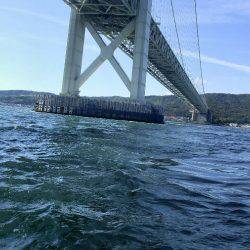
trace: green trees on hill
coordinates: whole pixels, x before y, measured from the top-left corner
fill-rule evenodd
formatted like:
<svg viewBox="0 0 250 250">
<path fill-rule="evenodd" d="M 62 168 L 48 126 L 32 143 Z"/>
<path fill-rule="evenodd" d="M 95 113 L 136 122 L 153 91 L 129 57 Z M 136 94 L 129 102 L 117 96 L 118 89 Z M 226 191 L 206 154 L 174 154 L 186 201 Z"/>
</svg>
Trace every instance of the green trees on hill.
<svg viewBox="0 0 250 250">
<path fill-rule="evenodd" d="M 212 112 L 214 119 L 214 123 L 221 124 L 235 123 L 244 124 L 250 124 L 250 94 L 232 95 L 234 94 L 207 94 L 206 98 L 208 105 Z M 186 116 L 190 116 L 190 112 L 189 108 L 184 105 L 177 97 L 173 96 L 165 96 L 161 97 L 157 96 L 149 96 L 147 101 L 163 106 L 167 115 Z"/>
<path fill-rule="evenodd" d="M 212 111 L 215 123 L 220 124 L 236 123 L 243 124 L 250 124 L 250 94 L 235 95 L 231 94 L 206 94 L 207 103 Z M 169 116 L 173 115 L 175 116 L 190 117 L 190 109 L 180 101 L 177 97 L 173 96 L 146 96 L 147 101 L 152 103 L 163 107 L 165 111 L 165 114 Z M 0 91 L 0 102 L 10 104 L 17 104 L 34 105 L 34 96 L 40 93 L 29 91 L 23 91 L 15 90 L 13 91 Z M 125 98 L 119 97 L 108 97 L 111 99 L 116 101 L 125 100 Z"/>
<path fill-rule="evenodd" d="M 207 99 L 207 102 L 214 115 L 214 122 L 217 123 L 223 123 L 221 124 L 229 123 L 250 124 L 250 94 L 235 95 L 231 94 L 208 94 L 206 95 Z"/>
</svg>

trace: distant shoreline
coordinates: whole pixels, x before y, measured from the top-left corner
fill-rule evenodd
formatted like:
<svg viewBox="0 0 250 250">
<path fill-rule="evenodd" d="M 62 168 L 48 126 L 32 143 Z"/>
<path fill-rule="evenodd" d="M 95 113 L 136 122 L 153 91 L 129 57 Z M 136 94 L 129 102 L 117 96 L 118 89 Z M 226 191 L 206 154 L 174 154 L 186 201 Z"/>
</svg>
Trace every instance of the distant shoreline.
<svg viewBox="0 0 250 250">
<path fill-rule="evenodd" d="M 233 127 L 249 127 L 250 121 L 250 94 L 243 94 L 239 95 L 229 94 L 218 94 L 206 94 L 206 97 L 208 105 L 212 111 L 214 118 L 214 124 L 221 125 L 227 125 Z M 173 117 L 173 121 L 174 120 L 178 121 L 178 119 L 185 121 L 189 118 L 191 114 L 189 108 L 181 103 L 181 102 L 176 96 L 170 95 L 168 96 L 147 96 L 146 99 L 149 102 L 163 107 L 165 111 L 165 115 L 169 117 Z M 20 90 L 9 90 L 5 91 L 0 91 L 0 103 L 12 105 L 27 105 L 31 106 L 34 105 L 34 97 L 39 94 L 52 94 L 50 93 L 40 92 Z M 114 96 L 112 97 L 99 97 L 102 98 L 107 98 L 116 101 L 127 99 L 123 97 Z"/>
</svg>

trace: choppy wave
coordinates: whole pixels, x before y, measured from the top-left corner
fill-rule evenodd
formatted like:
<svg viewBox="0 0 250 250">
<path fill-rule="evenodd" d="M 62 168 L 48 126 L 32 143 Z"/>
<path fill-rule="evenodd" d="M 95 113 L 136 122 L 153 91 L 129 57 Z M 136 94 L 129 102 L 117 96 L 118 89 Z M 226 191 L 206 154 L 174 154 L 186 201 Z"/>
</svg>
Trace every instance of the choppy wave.
<svg viewBox="0 0 250 250">
<path fill-rule="evenodd" d="M 250 132 L 245 129 L 221 127 L 172 124 L 158 125 L 129 122 L 34 113 L 29 108 L 1 106 L 0 113 L 0 249 L 43 249 L 47 248 L 84 249 L 250 249 Z"/>
</svg>

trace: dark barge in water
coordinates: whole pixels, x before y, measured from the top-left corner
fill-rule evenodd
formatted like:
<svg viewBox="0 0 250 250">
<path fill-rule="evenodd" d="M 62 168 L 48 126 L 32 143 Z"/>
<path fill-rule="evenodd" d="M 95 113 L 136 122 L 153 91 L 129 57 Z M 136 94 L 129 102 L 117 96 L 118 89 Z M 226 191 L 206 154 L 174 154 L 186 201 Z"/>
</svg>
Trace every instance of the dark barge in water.
<svg viewBox="0 0 250 250">
<path fill-rule="evenodd" d="M 111 119 L 153 123 L 163 124 L 164 120 L 163 109 L 160 107 L 152 104 L 135 101 L 127 100 L 129 101 L 112 101 L 107 99 L 101 98 L 76 97 L 72 97 L 52 95 L 37 95 L 35 102 L 35 112 L 44 112 L 57 114 L 70 115 Z"/>
</svg>

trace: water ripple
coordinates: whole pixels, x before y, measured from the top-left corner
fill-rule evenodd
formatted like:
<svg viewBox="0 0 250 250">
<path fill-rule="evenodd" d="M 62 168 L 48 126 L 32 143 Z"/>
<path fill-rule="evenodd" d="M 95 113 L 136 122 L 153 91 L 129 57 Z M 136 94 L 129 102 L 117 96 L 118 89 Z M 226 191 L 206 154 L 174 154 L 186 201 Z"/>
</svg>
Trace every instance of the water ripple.
<svg viewBox="0 0 250 250">
<path fill-rule="evenodd" d="M 5 249 L 117 249 L 249 249 L 250 217 L 250 130 L 220 127 L 173 124 L 159 125 L 55 115 L 31 112 L 31 108 L 0 106 L 0 248 Z"/>
</svg>

